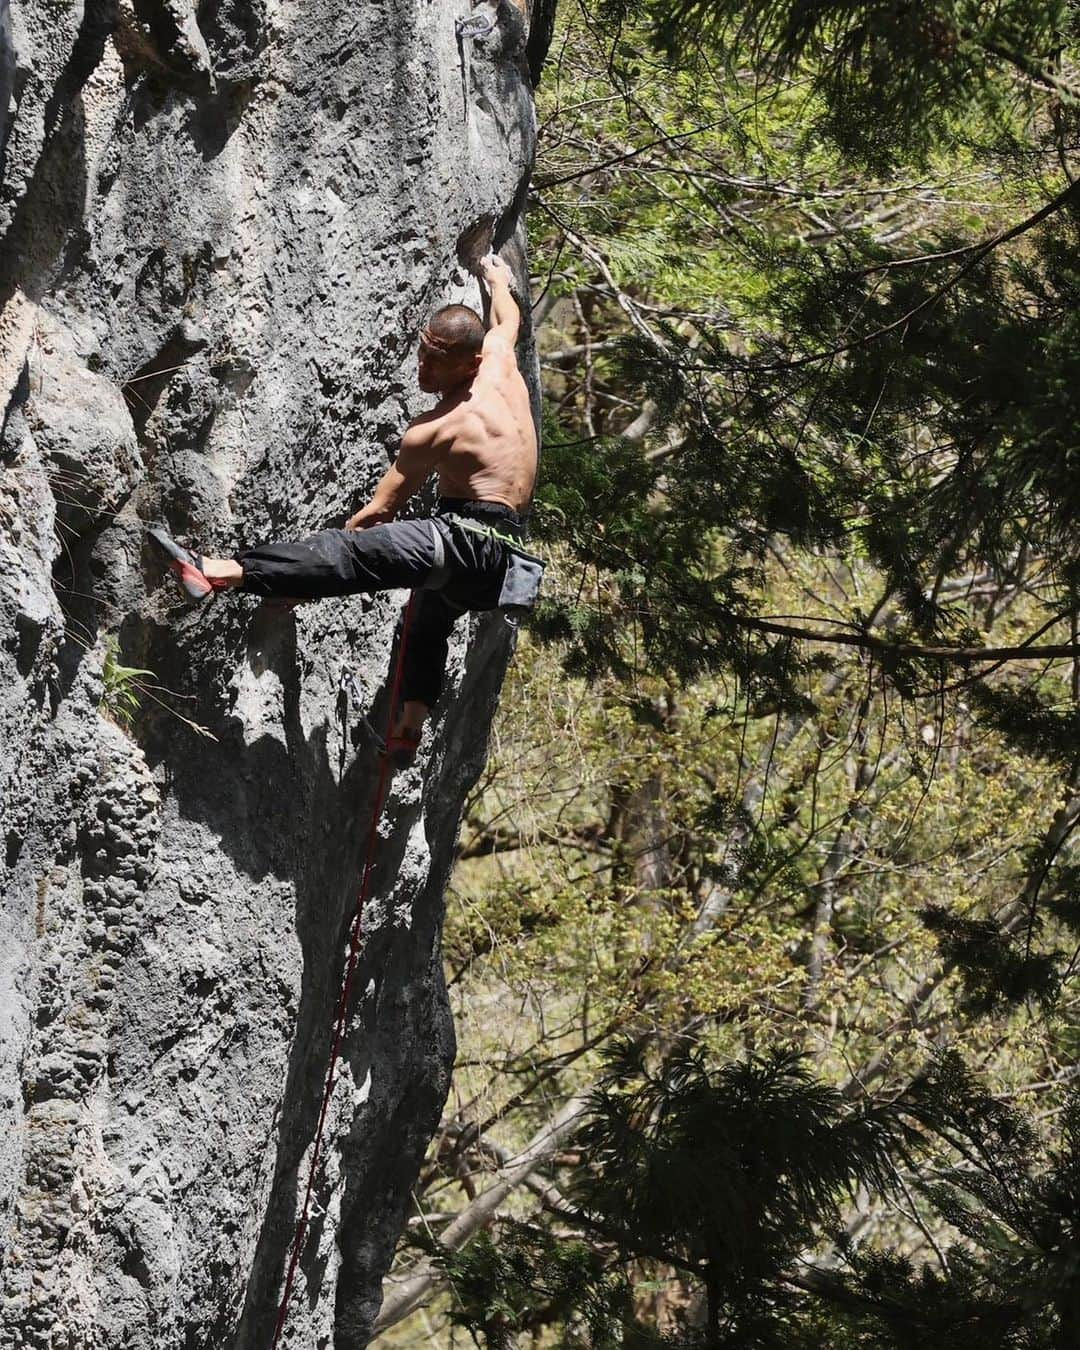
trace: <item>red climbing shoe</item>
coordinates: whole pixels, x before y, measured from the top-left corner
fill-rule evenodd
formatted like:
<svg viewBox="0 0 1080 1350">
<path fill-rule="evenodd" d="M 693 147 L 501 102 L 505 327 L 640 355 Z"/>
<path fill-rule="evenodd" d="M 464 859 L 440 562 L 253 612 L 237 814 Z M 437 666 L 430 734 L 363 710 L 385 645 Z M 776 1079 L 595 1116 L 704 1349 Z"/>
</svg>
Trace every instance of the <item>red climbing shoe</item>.
<svg viewBox="0 0 1080 1350">
<path fill-rule="evenodd" d="M 413 764 L 420 742 L 421 736 L 419 732 L 403 731 L 388 738 L 383 752 L 395 769 L 407 768 Z"/>
<path fill-rule="evenodd" d="M 219 588 L 202 572 L 202 560 L 200 556 L 176 544 L 163 528 L 155 527 L 148 530 L 149 537 L 169 558 L 169 567 L 176 573 L 185 592 L 193 600 L 202 601 Z"/>
</svg>

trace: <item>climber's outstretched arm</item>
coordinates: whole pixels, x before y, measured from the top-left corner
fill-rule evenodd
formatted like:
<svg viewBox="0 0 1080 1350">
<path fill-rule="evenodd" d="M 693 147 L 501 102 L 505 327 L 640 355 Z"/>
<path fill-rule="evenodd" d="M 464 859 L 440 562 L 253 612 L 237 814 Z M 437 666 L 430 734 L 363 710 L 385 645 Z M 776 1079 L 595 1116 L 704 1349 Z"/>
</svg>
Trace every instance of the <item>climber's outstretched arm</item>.
<svg viewBox="0 0 1080 1350">
<path fill-rule="evenodd" d="M 432 414 L 420 417 L 404 434 L 398 456 L 379 482 L 369 502 L 347 521 L 345 529 L 355 530 L 392 520 L 413 494 L 426 480 L 445 452 L 436 442 L 439 419 Z"/>
<path fill-rule="evenodd" d="M 517 340 L 521 319 L 519 307 L 511 292 L 512 275 L 509 267 L 497 254 L 489 253 L 480 262 L 481 275 L 488 288 L 491 298 L 491 326 L 484 343 L 484 351 L 488 352 L 498 347 L 508 346 L 512 350 Z"/>
</svg>

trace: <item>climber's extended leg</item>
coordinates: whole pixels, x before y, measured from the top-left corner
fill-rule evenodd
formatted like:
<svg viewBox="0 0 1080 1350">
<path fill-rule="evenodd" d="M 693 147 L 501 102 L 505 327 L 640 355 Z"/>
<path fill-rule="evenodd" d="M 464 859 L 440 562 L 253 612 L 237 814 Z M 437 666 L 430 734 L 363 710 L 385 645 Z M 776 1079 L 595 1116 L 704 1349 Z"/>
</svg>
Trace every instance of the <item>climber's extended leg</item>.
<svg viewBox="0 0 1080 1350">
<path fill-rule="evenodd" d="M 326 530 L 296 542 L 272 543 L 239 551 L 235 558 L 244 573 L 240 588 L 246 593 L 302 599 L 314 599 L 390 589 L 407 589 L 423 584 L 437 562 L 431 522 L 426 520 L 405 520 L 376 525 L 359 530 Z"/>
<path fill-rule="evenodd" d="M 311 599 L 418 586 L 428 578 L 436 561 L 431 523 L 423 520 L 405 520 L 372 526 L 362 530 L 326 530 L 299 541 L 274 543 L 240 551 L 234 559 L 200 558 L 174 543 L 163 531 L 151 531 L 151 537 L 166 552 L 189 596 L 200 600 L 214 590 L 235 589 L 265 597 Z"/>
</svg>

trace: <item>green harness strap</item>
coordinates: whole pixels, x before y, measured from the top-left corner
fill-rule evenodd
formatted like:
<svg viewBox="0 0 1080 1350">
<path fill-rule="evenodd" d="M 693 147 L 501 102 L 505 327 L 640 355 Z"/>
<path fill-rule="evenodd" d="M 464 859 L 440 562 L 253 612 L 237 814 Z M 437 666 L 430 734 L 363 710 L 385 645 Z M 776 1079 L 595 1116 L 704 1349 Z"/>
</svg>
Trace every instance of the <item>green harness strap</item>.
<svg viewBox="0 0 1080 1350">
<path fill-rule="evenodd" d="M 445 518 L 451 520 L 461 527 L 474 533 L 485 535 L 495 539 L 522 556 L 542 564 L 545 560 L 523 548 L 517 539 L 501 532 L 492 526 L 485 525 L 472 519 L 456 515 L 452 513 L 446 513 Z"/>
</svg>

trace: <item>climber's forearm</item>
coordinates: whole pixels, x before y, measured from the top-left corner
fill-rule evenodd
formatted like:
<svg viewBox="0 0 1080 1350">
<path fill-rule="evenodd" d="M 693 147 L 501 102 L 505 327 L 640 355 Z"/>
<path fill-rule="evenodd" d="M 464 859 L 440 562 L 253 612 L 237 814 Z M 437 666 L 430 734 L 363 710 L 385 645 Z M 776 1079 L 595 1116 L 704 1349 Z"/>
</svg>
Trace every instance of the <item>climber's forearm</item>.
<svg viewBox="0 0 1080 1350">
<path fill-rule="evenodd" d="M 435 446 L 435 434 L 439 423 L 433 414 L 426 414 L 415 421 L 403 435 L 400 449 L 394 462 L 381 479 L 367 505 L 354 515 L 346 525 L 346 529 L 358 529 L 392 520 L 413 494 L 421 487 L 440 460 L 442 452 Z"/>
<path fill-rule="evenodd" d="M 377 524 L 384 523 L 394 518 L 394 511 L 381 508 L 374 499 L 349 518 L 344 527 L 348 530 L 359 530 Z"/>
<path fill-rule="evenodd" d="M 490 332 L 503 334 L 512 341 L 516 341 L 521 319 L 520 309 L 511 291 L 512 274 L 506 263 L 496 254 L 490 253 L 480 261 L 480 274 L 488 289 L 490 297 Z"/>
<path fill-rule="evenodd" d="M 369 502 L 350 518 L 345 529 L 355 530 L 392 520 L 421 483 L 412 481 L 414 475 L 405 475 L 396 464 L 389 468 L 377 486 Z"/>
<path fill-rule="evenodd" d="M 511 291 L 507 275 L 496 273 L 489 279 L 491 299 L 491 313 L 493 326 L 511 325 L 516 328 L 520 321 L 520 311 Z"/>
</svg>

